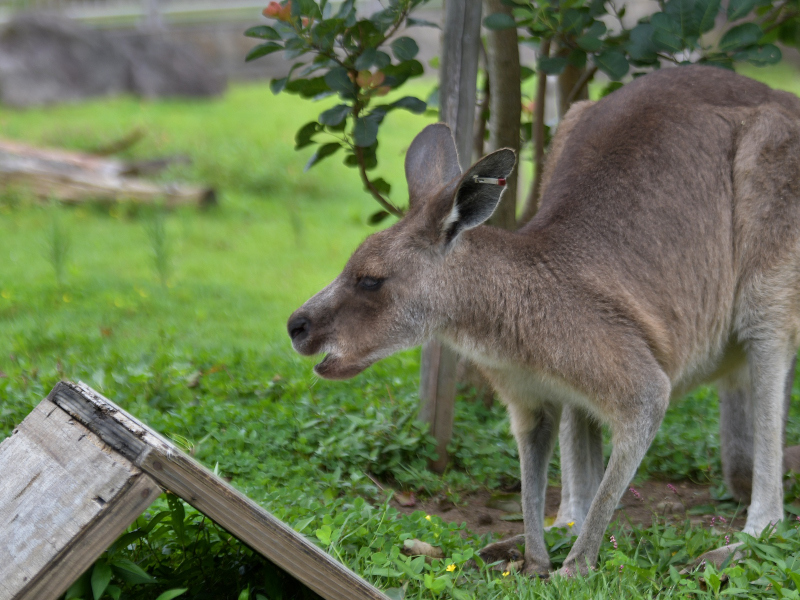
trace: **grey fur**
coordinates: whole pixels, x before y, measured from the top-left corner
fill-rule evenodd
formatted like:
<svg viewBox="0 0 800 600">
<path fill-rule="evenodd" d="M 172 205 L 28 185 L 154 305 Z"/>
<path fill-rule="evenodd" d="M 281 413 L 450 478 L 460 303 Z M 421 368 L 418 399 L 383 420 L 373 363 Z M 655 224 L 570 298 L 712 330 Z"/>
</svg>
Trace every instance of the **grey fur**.
<svg viewBox="0 0 800 600">
<path fill-rule="evenodd" d="M 288 322 L 294 348 L 302 354 L 328 353 L 315 371 L 325 378 L 350 378 L 387 354 L 437 336 L 479 365 L 508 408 L 521 459 L 526 572 L 543 575 L 551 568 L 543 539 L 543 505 L 547 465 L 565 405 L 562 433 L 566 442 L 568 512 L 558 517 L 583 520 L 577 540 L 560 572 L 567 575 L 594 565 L 610 517 L 659 427 L 669 403 L 703 382 L 735 378 L 752 408 L 752 500 L 744 530 L 754 534 L 783 517 L 781 478 L 782 432 L 787 375 L 800 342 L 800 100 L 733 73 L 710 67 L 694 66 L 662 70 L 636 80 L 596 103 L 578 103 L 565 117 L 554 140 L 543 178 L 541 211 L 518 233 L 475 225 L 496 203 L 494 196 L 482 201 L 466 176 L 432 185 L 424 167 L 429 161 L 406 161 L 412 190 L 421 190 L 404 219 L 364 241 L 336 280 L 297 311 Z M 610 427 L 613 447 L 609 462 L 599 481 L 602 462 L 581 460 L 599 448 L 599 423 Z M 434 137 L 442 172 L 455 172 L 454 151 L 442 151 L 441 124 Z M 419 153 L 432 133 L 428 127 L 412 146 Z"/>
</svg>

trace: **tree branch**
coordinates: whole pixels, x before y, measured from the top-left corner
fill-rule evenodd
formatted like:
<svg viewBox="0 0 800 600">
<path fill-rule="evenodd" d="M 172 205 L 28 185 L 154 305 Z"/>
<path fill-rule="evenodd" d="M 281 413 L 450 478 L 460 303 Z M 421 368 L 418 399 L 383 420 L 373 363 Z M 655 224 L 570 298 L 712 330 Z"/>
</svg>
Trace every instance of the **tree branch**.
<svg viewBox="0 0 800 600">
<path fill-rule="evenodd" d="M 397 217 L 402 217 L 404 214 L 402 210 L 397 207 L 382 195 L 371 181 L 367 175 L 365 162 L 362 148 L 358 146 L 354 146 L 354 152 L 357 159 L 360 174 L 365 187 L 379 204 L 389 213 Z"/>
<path fill-rule="evenodd" d="M 599 68 L 595 65 L 588 69 L 586 69 L 571 90 L 567 96 L 566 101 L 567 106 L 573 104 L 580 94 L 582 90 L 593 77 Z"/>
<path fill-rule="evenodd" d="M 534 125 L 535 127 L 533 140 L 534 146 L 534 157 L 535 173 L 533 182 L 527 199 L 525 208 L 517 225 L 521 226 L 528 222 L 537 212 L 541 185 L 541 175 L 544 158 L 544 144 L 545 138 L 544 119 L 546 98 L 547 80 L 546 74 L 539 72 L 536 87 Z M 549 56 L 551 42 L 549 38 L 542 40 L 540 47 L 540 58 Z"/>
</svg>

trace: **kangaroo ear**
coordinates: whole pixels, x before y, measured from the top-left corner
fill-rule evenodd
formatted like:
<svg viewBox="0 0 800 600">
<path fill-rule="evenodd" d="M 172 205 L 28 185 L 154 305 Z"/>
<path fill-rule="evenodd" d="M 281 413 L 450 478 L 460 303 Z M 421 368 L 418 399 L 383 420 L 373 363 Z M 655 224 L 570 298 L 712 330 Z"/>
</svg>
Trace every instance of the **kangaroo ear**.
<svg viewBox="0 0 800 600">
<path fill-rule="evenodd" d="M 412 207 L 425 199 L 433 196 L 454 179 L 461 175 L 456 146 L 450 129 L 445 123 L 439 123 L 428 126 L 416 136 L 407 152 L 405 162 L 405 170 L 409 192 L 409 203 Z"/>
<path fill-rule="evenodd" d="M 462 177 L 455 192 L 452 208 L 443 223 L 442 231 L 448 245 L 463 231 L 473 228 L 485 222 L 495 211 L 506 188 L 506 180 L 513 170 L 516 162 L 516 156 L 513 150 L 506 148 L 495 151 L 474 164 Z"/>
</svg>

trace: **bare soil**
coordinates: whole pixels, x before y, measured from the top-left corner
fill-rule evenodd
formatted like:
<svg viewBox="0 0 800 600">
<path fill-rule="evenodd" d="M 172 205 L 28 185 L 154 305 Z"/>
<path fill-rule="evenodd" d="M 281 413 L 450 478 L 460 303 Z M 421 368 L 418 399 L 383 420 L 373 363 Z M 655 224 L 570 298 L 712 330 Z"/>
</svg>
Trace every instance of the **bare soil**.
<svg viewBox="0 0 800 600">
<path fill-rule="evenodd" d="M 731 502 L 718 502 L 712 498 L 711 486 L 685 482 L 672 483 L 677 493 L 669 489 L 667 481 L 648 481 L 634 486 L 639 498 L 629 490 L 624 494 L 614 518 L 624 525 L 650 526 L 655 516 L 682 523 L 687 518 L 695 525 L 710 525 L 712 517 L 722 514 L 727 518 L 732 530 L 740 529 L 744 524 L 744 512 Z M 520 512 L 491 507 L 497 504 L 497 492 L 483 491 L 461 497 L 458 505 L 443 497 L 434 497 L 416 501 L 413 506 L 403 506 L 394 499 L 393 504 L 400 512 L 408 514 L 418 510 L 441 517 L 445 522 L 466 523 L 469 530 L 480 535 L 491 533 L 501 538 L 523 533 L 523 520 L 504 520 Z M 560 488 L 551 486 L 547 489 L 546 504 L 546 524 L 550 524 L 557 514 L 560 500 Z"/>
</svg>

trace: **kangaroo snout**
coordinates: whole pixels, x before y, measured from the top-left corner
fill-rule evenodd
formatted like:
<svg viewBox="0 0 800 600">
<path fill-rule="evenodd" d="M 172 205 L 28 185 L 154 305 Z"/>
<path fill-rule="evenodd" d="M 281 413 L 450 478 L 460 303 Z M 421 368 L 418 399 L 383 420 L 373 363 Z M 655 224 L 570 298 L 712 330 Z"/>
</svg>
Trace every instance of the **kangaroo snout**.
<svg viewBox="0 0 800 600">
<path fill-rule="evenodd" d="M 305 315 L 299 315 L 295 313 L 290 318 L 287 325 L 289 335 L 293 343 L 300 343 L 308 337 L 311 324 L 310 320 Z"/>
</svg>

